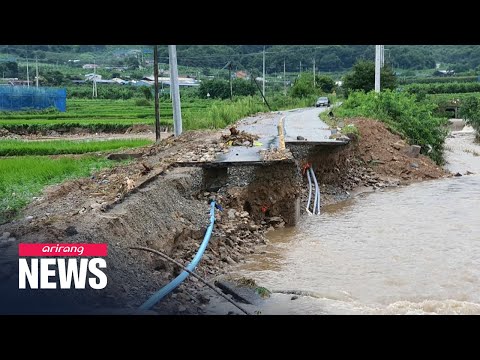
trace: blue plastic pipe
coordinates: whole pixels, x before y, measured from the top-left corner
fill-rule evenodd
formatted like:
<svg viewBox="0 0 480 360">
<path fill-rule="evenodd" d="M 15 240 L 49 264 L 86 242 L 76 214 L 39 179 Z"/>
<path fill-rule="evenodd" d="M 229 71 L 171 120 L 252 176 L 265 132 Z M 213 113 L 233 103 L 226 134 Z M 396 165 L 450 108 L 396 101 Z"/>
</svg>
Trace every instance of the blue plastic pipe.
<svg viewBox="0 0 480 360">
<path fill-rule="evenodd" d="M 158 291 L 151 296 L 148 300 L 139 307 L 140 310 L 148 310 L 150 309 L 176 288 L 188 277 L 189 273 L 184 270 L 174 279 L 168 284 L 163 287 Z M 207 246 L 211 236 L 213 230 L 215 218 L 215 201 L 211 201 L 210 218 L 210 224 L 206 231 L 203 241 L 197 253 L 193 259 L 186 268 L 193 272 L 193 271 L 199 262 Z"/>
</svg>

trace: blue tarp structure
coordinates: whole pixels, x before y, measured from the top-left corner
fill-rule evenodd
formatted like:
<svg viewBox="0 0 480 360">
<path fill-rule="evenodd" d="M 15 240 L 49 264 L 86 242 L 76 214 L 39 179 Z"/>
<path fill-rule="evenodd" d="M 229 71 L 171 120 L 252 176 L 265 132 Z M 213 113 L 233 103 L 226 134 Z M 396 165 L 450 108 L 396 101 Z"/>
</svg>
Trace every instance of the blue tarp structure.
<svg viewBox="0 0 480 360">
<path fill-rule="evenodd" d="M 37 87 L 13 86 L 0 86 L 0 111 L 14 111 L 34 109 L 44 109 L 54 107 L 62 112 L 66 112 L 66 89 L 43 87 L 35 88 Z"/>
</svg>

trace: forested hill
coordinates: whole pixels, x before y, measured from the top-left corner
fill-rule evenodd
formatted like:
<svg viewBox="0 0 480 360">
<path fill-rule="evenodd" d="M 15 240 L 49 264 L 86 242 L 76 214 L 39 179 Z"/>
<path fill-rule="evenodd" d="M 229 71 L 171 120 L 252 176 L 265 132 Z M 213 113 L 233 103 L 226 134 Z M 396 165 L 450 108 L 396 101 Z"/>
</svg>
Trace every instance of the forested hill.
<svg viewBox="0 0 480 360">
<path fill-rule="evenodd" d="M 287 71 L 299 71 L 300 65 L 304 71 L 312 67 L 314 57 L 318 69 L 322 71 L 340 71 L 348 69 L 359 59 L 374 59 L 374 45 L 266 45 L 266 66 L 268 72 L 283 71 L 284 60 Z M 480 46 L 474 45 L 385 45 L 385 60 L 391 63 L 395 68 L 410 69 L 433 69 L 436 62 L 448 65 L 457 71 L 474 70 L 480 65 Z M 94 59 L 100 62 L 111 62 L 139 50 L 136 54 L 143 52 L 145 56 L 151 56 L 151 50 L 148 46 L 92 45 L 0 45 L 0 54 L 18 58 L 37 58 L 44 62 L 65 62 L 72 58 L 76 58 L 82 61 L 90 61 Z M 179 65 L 183 65 L 210 68 L 223 68 L 230 60 L 235 68 L 255 69 L 261 70 L 263 45 L 179 45 L 177 49 Z M 168 62 L 168 56 L 167 45 L 159 46 L 159 55 L 162 62 Z"/>
</svg>

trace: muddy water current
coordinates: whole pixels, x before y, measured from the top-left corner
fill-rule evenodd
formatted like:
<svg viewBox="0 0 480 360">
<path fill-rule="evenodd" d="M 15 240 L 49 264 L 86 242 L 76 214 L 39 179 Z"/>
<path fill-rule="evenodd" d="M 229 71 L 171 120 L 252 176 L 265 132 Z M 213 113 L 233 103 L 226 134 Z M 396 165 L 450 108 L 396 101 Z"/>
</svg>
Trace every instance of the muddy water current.
<svg viewBox="0 0 480 360">
<path fill-rule="evenodd" d="M 465 128 L 460 132 L 453 132 L 446 144 L 447 170 L 464 175 L 440 180 L 433 180 L 402 187 L 361 194 L 342 203 L 323 207 L 320 216 L 304 216 L 296 227 L 276 230 L 268 234 L 270 242 L 264 249 L 264 254 L 254 254 L 247 262 L 236 267 L 232 275 L 253 278 L 259 285 L 274 291 L 300 291 L 302 295 L 275 293 L 267 300 L 256 306 L 245 306 L 252 311 L 259 311 L 263 314 L 480 314 L 480 146 L 474 144 L 472 129 Z M 208 313 L 225 313 L 236 308 L 219 299 L 213 299 L 207 309 Z"/>
</svg>

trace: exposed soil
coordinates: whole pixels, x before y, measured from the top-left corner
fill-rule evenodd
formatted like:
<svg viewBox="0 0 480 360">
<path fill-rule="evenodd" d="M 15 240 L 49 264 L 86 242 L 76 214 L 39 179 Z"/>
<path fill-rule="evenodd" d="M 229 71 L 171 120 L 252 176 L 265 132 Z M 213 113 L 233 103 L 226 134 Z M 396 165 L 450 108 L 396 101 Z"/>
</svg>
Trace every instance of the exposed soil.
<svg viewBox="0 0 480 360">
<path fill-rule="evenodd" d="M 122 133 L 108 133 L 104 132 L 96 133 L 83 128 L 72 128 L 70 132 L 62 133 L 52 130 L 36 133 L 18 134 L 10 132 L 8 130 L 0 128 L 0 139 L 16 139 L 30 141 L 57 140 L 103 140 L 126 139 L 146 139 L 155 141 L 155 130 L 153 126 L 145 125 L 133 125 Z M 164 139 L 172 135 L 172 132 L 166 132 L 165 129 L 161 129 L 161 139 Z"/>
<path fill-rule="evenodd" d="M 351 142 L 343 148 L 318 147 L 310 150 L 307 156 L 308 161 L 314 168 L 321 190 L 321 203 L 325 205 L 344 200 L 355 194 L 366 191 L 371 191 L 387 187 L 407 185 L 416 182 L 452 176 L 428 157 L 421 154 L 415 157 L 410 152 L 410 146 L 397 135 L 390 132 L 382 122 L 363 118 L 354 119 L 346 119 L 345 123 L 353 124 L 359 129 L 360 137 L 350 134 Z M 304 185 L 303 194 L 303 200 L 309 195 L 307 189 Z"/>
<path fill-rule="evenodd" d="M 196 272 L 203 277 L 209 279 L 228 271 L 228 267 L 244 260 L 248 254 L 262 251 L 261 245 L 266 244 L 265 232 L 275 228 L 295 224 L 292 214 L 300 211 L 299 195 L 306 192 L 306 179 L 301 177 L 301 163 L 279 161 L 258 167 L 227 170 L 214 169 L 203 171 L 201 166 L 179 167 L 177 162 L 209 162 L 216 154 L 228 151 L 228 142 L 233 134 L 227 128 L 223 131 L 190 131 L 177 138 L 169 137 L 158 144 L 123 152 L 139 156 L 129 164 L 102 171 L 88 178 L 71 181 L 49 188 L 25 209 L 20 218 L 10 223 L 0 226 L 0 235 L 4 232 L 10 233 L 8 246 L 0 246 L 0 282 L 10 280 L 16 281 L 18 262 L 15 245 L 19 242 L 32 242 L 109 243 L 107 288 L 99 293 L 87 290 L 62 294 L 64 303 L 90 307 L 88 311 L 111 309 L 133 311 L 154 292 L 180 273 L 179 269 L 155 255 L 130 249 L 131 246 L 145 246 L 160 250 L 184 264 L 191 260 L 203 238 L 209 219 L 209 200 L 215 199 L 224 209 L 216 212 L 215 228 L 208 247 Z M 408 147 L 398 136 L 390 133 L 382 123 L 366 119 L 350 119 L 360 130 L 360 138 L 343 148 L 322 148 L 308 149 L 307 160 L 314 168 L 321 187 L 322 205 L 345 199 L 355 190 L 366 188 L 375 189 L 442 177 L 449 175 L 425 156 L 411 157 L 405 153 Z M 153 309 L 159 314 L 200 313 L 208 299 L 200 290 L 204 288 L 195 278 L 189 277 L 178 289 Z M 242 134 L 242 141 L 254 141 L 246 135 Z M 52 291 L 44 296 L 55 296 Z"/>
</svg>

